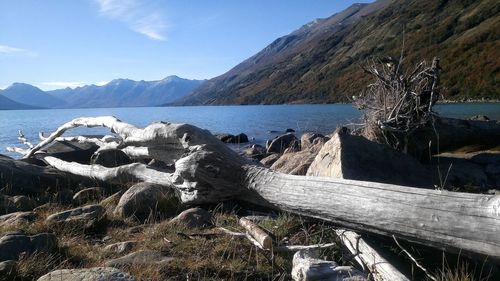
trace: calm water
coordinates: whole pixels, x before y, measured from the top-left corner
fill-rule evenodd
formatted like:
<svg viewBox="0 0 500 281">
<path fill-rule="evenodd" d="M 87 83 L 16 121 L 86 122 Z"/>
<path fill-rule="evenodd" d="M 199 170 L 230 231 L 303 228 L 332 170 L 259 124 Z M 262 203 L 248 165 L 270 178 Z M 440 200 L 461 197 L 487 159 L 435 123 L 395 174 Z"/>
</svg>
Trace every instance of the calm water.
<svg viewBox="0 0 500 281">
<path fill-rule="evenodd" d="M 38 142 L 38 131 L 51 132 L 62 124 L 76 117 L 87 116 L 113 115 L 124 121 L 140 126 L 145 126 L 154 121 L 166 121 L 176 123 L 189 123 L 209 130 L 214 133 L 229 133 L 236 134 L 243 132 L 259 144 L 278 134 L 271 131 L 283 131 L 288 128 L 292 128 L 299 133 L 309 131 L 329 133 L 341 124 L 356 123 L 361 113 L 350 105 L 332 104 L 330 105 L 300 105 L 234 106 L 172 107 L 109 108 L 99 109 L 75 109 L 0 111 L 0 154 L 14 155 L 7 152 L 4 147 L 13 145 L 20 146 L 17 137 L 17 132 L 20 128 L 27 138 L 34 143 Z M 449 104 L 436 106 L 436 111 L 444 116 L 460 118 L 481 114 L 496 120 L 500 120 L 500 103 L 479 103 L 475 104 Z M 108 130 L 94 128 L 92 129 L 75 129 L 66 135 L 93 134 L 101 134 L 108 133 Z"/>
</svg>

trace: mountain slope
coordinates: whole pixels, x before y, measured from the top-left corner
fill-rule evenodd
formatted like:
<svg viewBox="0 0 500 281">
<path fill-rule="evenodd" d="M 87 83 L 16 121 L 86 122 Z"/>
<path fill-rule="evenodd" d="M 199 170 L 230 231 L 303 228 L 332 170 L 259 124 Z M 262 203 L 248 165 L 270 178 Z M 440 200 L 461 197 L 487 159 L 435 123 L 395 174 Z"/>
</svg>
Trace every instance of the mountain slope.
<svg viewBox="0 0 500 281">
<path fill-rule="evenodd" d="M 2 91 L 0 91 L 0 110 L 9 110 L 28 109 L 34 109 L 38 107 L 36 107 L 24 104 L 18 103 L 6 97 L 1 94 Z"/>
<path fill-rule="evenodd" d="M 89 85 L 72 89 L 68 88 L 47 92 L 55 97 L 63 99 L 67 102 L 68 107 L 115 107 L 138 106 L 156 106 L 171 102 L 185 96 L 205 81 L 201 80 L 191 80 L 180 78 L 176 76 L 170 76 L 162 80 L 156 81 L 136 81 L 128 79 L 116 79 L 103 86 Z"/>
<path fill-rule="evenodd" d="M 66 103 L 61 99 L 52 96 L 46 93 L 38 88 L 28 84 L 22 83 L 15 83 L 0 92 L 0 94 L 6 97 L 15 102 L 35 107 L 54 108 L 61 108 L 66 106 Z"/>
<path fill-rule="evenodd" d="M 399 57 L 404 28 L 406 63 L 412 64 L 422 59 L 431 60 L 434 55 L 440 57 L 443 70 L 442 82 L 447 90 L 448 98 L 479 98 L 484 97 L 499 98 L 500 94 L 498 85 L 500 64 L 500 30 L 500 7 L 495 0 L 416 0 L 396 1 L 385 0 L 367 4 L 355 4 L 344 11 L 328 18 L 314 21 L 287 35 L 276 40 L 260 52 L 235 67 L 226 73 L 210 80 L 178 103 L 186 105 L 195 104 L 247 104 L 318 103 L 346 101 L 347 97 L 362 91 L 368 79 L 359 66 L 365 63 L 370 56 L 390 56 Z"/>
</svg>

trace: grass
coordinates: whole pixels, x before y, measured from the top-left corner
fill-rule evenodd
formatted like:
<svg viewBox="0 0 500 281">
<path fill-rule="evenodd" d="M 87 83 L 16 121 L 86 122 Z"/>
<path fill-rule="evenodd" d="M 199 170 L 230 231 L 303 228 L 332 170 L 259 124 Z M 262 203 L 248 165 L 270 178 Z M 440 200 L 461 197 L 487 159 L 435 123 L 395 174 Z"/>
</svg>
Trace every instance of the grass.
<svg viewBox="0 0 500 281">
<path fill-rule="evenodd" d="M 86 268 L 104 266 L 106 261 L 126 255 L 104 252 L 105 245 L 130 240 L 138 242 L 130 251 L 151 250 L 159 251 L 167 257 L 174 257 L 173 261 L 161 265 L 153 264 L 124 266 L 120 269 L 134 276 L 139 280 L 290 280 L 293 253 L 273 253 L 257 249 L 245 238 L 217 233 L 217 227 L 222 227 L 237 232 L 245 232 L 238 223 L 239 215 L 235 210 L 224 210 L 218 207 L 212 208 L 214 228 L 188 228 L 182 224 L 170 224 L 167 218 L 163 219 L 157 217 L 144 224 L 137 221 L 126 221 L 111 217 L 106 226 L 98 232 L 89 232 L 77 227 L 53 228 L 45 223 L 45 217 L 54 212 L 59 211 L 70 206 L 53 205 L 37 213 L 37 220 L 29 225 L 24 225 L 19 229 L 28 234 L 51 232 L 58 234 L 59 248 L 52 253 L 38 253 L 28 256 L 23 256 L 18 263 L 18 272 L 15 280 L 34 280 L 51 271 L 64 268 Z M 286 213 L 282 213 L 275 217 L 257 222 L 273 237 L 274 245 L 303 245 L 336 242 L 340 245 L 332 226 L 320 221 L 308 220 Z M 466 265 L 459 267 L 444 266 L 433 274 L 441 281 L 451 281 L 488 280 L 487 278 L 477 279 L 475 272 Z M 340 264 L 350 265 L 351 259 L 345 258 L 340 246 L 321 250 L 320 257 L 329 260 L 333 260 Z"/>
</svg>

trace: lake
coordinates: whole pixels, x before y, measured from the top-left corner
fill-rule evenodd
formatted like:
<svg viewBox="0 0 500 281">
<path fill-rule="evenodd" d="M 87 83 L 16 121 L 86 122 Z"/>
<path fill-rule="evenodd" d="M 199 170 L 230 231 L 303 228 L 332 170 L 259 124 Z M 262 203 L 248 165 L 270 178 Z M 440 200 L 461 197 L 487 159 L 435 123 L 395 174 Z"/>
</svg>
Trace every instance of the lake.
<svg viewBox="0 0 500 281">
<path fill-rule="evenodd" d="M 182 107 L 147 107 L 125 108 L 70 109 L 30 110 L 8 110 L 0 111 L 0 154 L 5 154 L 11 156 L 18 156 L 4 150 L 8 146 L 22 146 L 17 139 L 17 133 L 20 128 L 27 138 L 34 143 L 38 143 L 38 131 L 49 133 L 65 122 L 77 117 L 90 116 L 113 115 L 126 122 L 139 126 L 145 126 L 154 121 L 166 121 L 174 123 L 189 123 L 209 130 L 213 133 L 226 133 L 237 134 L 242 132 L 248 135 L 256 143 L 262 143 L 288 128 L 296 130 L 298 134 L 309 131 L 324 133 L 330 133 L 339 125 L 351 124 L 359 122 L 360 112 L 350 105 L 344 104 L 329 104 L 327 105 L 266 105 L 244 106 L 204 106 Z M 467 103 L 463 104 L 445 104 L 435 106 L 435 110 L 442 116 L 461 118 L 467 118 L 474 115 L 482 114 L 496 120 L 500 120 L 500 103 Z M 104 134 L 109 132 L 104 129 L 94 128 L 90 129 L 75 129 L 66 135 L 93 134 Z"/>
</svg>

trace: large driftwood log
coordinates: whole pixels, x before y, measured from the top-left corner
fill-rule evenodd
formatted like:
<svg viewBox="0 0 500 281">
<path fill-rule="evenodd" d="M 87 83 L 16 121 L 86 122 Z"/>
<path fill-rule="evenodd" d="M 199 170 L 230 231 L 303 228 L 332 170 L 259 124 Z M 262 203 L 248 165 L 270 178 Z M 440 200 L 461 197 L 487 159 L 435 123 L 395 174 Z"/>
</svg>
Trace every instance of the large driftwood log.
<svg viewBox="0 0 500 281">
<path fill-rule="evenodd" d="M 69 129 L 81 126 L 102 126 L 110 128 L 118 136 L 117 148 L 122 149 L 129 146 L 144 147 L 163 152 L 148 157 L 167 162 L 175 162 L 175 172 L 170 173 L 140 164 L 132 164 L 114 168 L 107 168 L 97 165 L 89 166 L 72 163 L 49 157 L 44 158 L 48 163 L 58 169 L 79 175 L 104 180 L 122 179 L 126 174 L 141 181 L 150 181 L 174 188 L 184 203 L 213 203 L 228 199 L 238 199 L 332 222 L 351 229 L 384 235 L 394 235 L 399 239 L 404 239 L 443 249 L 486 255 L 498 260 L 500 255 L 500 196 L 462 193 L 414 188 L 387 184 L 330 178 L 297 176 L 278 173 L 249 163 L 205 130 L 187 124 L 154 123 L 143 129 L 124 123 L 113 117 L 80 118 L 67 123 L 28 152 L 24 157 L 29 157 Z"/>
</svg>

